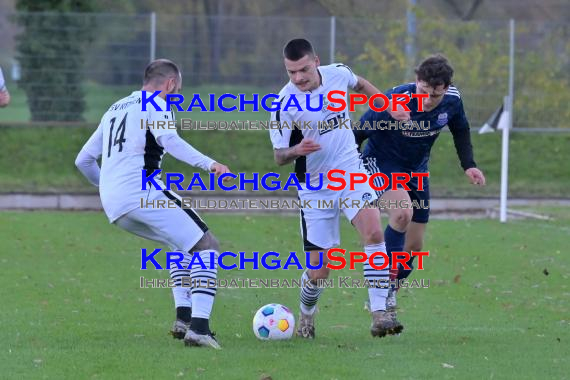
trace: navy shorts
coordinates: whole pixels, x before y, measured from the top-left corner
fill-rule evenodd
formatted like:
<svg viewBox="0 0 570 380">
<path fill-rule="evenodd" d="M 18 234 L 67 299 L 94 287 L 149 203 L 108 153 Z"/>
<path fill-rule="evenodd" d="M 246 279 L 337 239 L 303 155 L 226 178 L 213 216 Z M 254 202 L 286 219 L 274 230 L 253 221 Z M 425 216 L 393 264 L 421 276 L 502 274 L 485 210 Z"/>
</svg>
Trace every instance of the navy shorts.
<svg viewBox="0 0 570 380">
<path fill-rule="evenodd" d="M 411 200 L 414 205 L 412 220 L 413 222 L 425 224 L 429 222 L 430 206 L 429 178 L 423 178 L 423 191 L 418 190 L 418 178 L 414 178 L 409 182 L 407 184 L 409 188 L 408 193 Z M 392 173 L 404 172 L 410 174 L 410 172 L 406 170 L 400 170 L 390 165 L 383 165 L 378 163 L 375 157 L 364 157 L 363 162 L 366 169 L 370 175 L 377 173 L 382 173 L 386 175 L 390 178 Z M 374 184 L 378 187 L 383 187 L 384 181 L 379 177 L 374 178 Z M 390 185 L 387 188 L 381 191 L 376 190 L 376 193 L 379 199 L 382 195 L 382 194 L 390 189 Z M 403 186 L 399 185 L 397 186 L 400 188 Z"/>
</svg>

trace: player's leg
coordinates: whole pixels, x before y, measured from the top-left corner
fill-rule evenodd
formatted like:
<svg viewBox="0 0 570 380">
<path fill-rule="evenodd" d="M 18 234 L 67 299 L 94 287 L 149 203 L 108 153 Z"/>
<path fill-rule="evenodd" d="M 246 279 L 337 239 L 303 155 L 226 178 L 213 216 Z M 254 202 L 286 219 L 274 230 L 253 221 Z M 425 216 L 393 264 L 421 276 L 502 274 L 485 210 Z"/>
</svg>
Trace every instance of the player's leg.
<svg viewBox="0 0 570 380">
<path fill-rule="evenodd" d="M 418 204 L 413 210 L 412 220 L 406 232 L 406 236 L 404 249 L 406 252 L 421 251 L 423 247 L 425 232 L 429 221 L 430 207 L 429 203 L 430 201 L 429 182 L 424 181 L 424 191 L 417 191 L 416 189 L 412 189 L 409 193 L 410 199 Z M 401 268 L 398 273 L 398 279 L 401 280 L 406 278 L 412 273 L 414 257 L 413 255 L 408 262 L 409 270 Z"/>
<path fill-rule="evenodd" d="M 410 203 L 410 198 L 407 192 L 401 188 L 394 190 L 376 190 L 376 193 L 379 198 L 378 205 L 381 210 L 386 210 L 389 217 L 389 221 L 384 231 L 384 235 L 387 255 L 391 260 L 392 252 L 402 251 L 404 248 L 406 230 L 411 220 L 413 212 L 412 208 L 401 208 L 402 201 L 409 205 Z M 396 300 L 397 286 L 391 286 L 388 292 L 387 303 L 387 311 L 391 316 L 396 324 L 402 326 L 396 317 Z M 372 157 L 368 157 L 363 160 L 364 167 L 370 175 L 381 172 L 376 159 Z M 390 280 L 397 280 L 398 268 L 393 268 L 390 264 Z M 385 184 L 381 177 L 374 177 L 374 183 L 377 188 L 382 188 Z M 370 303 L 368 300 L 367 307 L 370 311 Z"/>
<path fill-rule="evenodd" d="M 303 313 L 310 315 L 314 314 L 318 300 L 322 292 L 322 288 L 318 287 L 318 285 L 322 280 L 327 279 L 330 273 L 330 269 L 326 267 L 327 261 L 326 253 L 328 249 L 321 249 L 314 246 L 309 246 L 305 245 L 305 251 L 309 252 L 311 265 L 315 266 L 322 262 L 322 267 L 318 269 L 308 269 L 304 271 L 301 278 L 303 286 L 300 295 L 300 308 Z"/>
<path fill-rule="evenodd" d="M 325 249 L 312 250 L 308 251 L 305 247 L 305 251 L 310 253 L 310 260 L 312 266 L 318 265 L 319 261 L 323 263 L 323 267 L 317 270 L 307 269 L 302 273 L 301 280 L 300 303 L 300 315 L 297 330 L 297 335 L 301 337 L 311 339 L 315 337 L 315 330 L 314 319 L 317 308 L 317 303 L 321 295 L 323 288 L 319 286 L 319 281 L 328 278 L 329 274 L 329 270 L 326 266 L 327 261 Z"/>
<path fill-rule="evenodd" d="M 364 250 L 368 258 L 376 252 L 387 252 L 381 227 L 380 212 L 377 207 L 369 208 L 361 208 L 366 206 L 366 202 L 378 206 L 378 198 L 382 195 L 381 191 L 374 191 L 368 183 L 364 183 L 355 185 L 355 191 L 343 190 L 341 197 L 349 200 L 351 206 L 342 210 L 346 216 L 359 232 L 364 243 Z M 388 334 L 398 334 L 404 327 L 391 318 L 390 314 L 386 312 L 386 302 L 388 294 L 389 262 L 385 269 L 379 270 L 372 266 L 368 260 L 364 264 L 364 278 L 372 285 L 368 288 L 369 302 L 369 310 L 372 314 L 373 319 L 371 329 L 372 335 L 382 337 Z M 354 168 L 353 173 L 364 169 L 369 175 L 380 171 L 374 158 L 368 158 L 362 161 L 361 166 Z M 383 256 L 374 256 L 374 263 L 375 267 L 381 267 L 385 260 Z M 377 177 L 373 180 L 375 185 L 380 188 L 384 185 L 381 177 Z M 360 210 L 354 209 L 352 205 L 355 202 L 362 204 Z"/>
<path fill-rule="evenodd" d="M 339 211 L 337 207 L 330 209 L 307 208 L 300 211 L 300 227 L 304 251 L 310 253 L 311 267 L 321 264 L 319 269 L 306 269 L 301 276 L 300 307 L 300 317 L 298 322 L 297 335 L 304 338 L 315 338 L 314 318 L 317 307 L 317 303 L 323 290 L 319 285 L 319 281 L 328 278 L 330 271 L 326 266 L 327 262 L 326 251 L 330 248 L 336 246 L 340 243 L 339 218 Z M 320 199 L 333 200 L 338 196 L 329 190 L 322 191 L 302 191 L 298 194 L 302 200 L 315 200 Z"/>
<path fill-rule="evenodd" d="M 388 214 L 389 221 L 384 233 L 388 257 L 392 260 L 392 252 L 400 252 L 404 250 L 407 229 L 411 221 L 413 213 L 411 202 L 408 192 L 402 189 L 397 189 L 384 192 L 380 199 Z M 397 298 L 398 286 L 390 286 L 387 298 L 387 311 L 396 323 L 402 325 L 397 319 Z M 398 268 L 394 268 L 390 264 L 390 280 L 395 281 L 398 277 Z M 401 207 L 404 205 L 409 205 L 409 208 Z"/>
<path fill-rule="evenodd" d="M 175 286 L 172 288 L 176 312 L 176 318 L 170 332 L 173 337 L 177 339 L 183 339 L 190 325 L 191 317 L 191 294 L 189 288 L 180 286 L 184 277 L 189 278 L 190 274 L 188 270 L 177 270 L 175 269 L 170 271 L 170 277 L 174 280 Z M 115 223 L 117 226 L 140 237 L 159 242 L 165 247 L 169 247 L 172 250 L 179 250 L 178 248 L 171 246 L 171 243 L 163 239 L 162 235 L 157 233 L 146 224 L 134 219 L 131 212 L 118 219 Z"/>
<path fill-rule="evenodd" d="M 427 228 L 427 222 L 421 223 L 412 221 L 408 227 L 406 234 L 406 240 L 404 250 L 407 252 L 417 251 L 421 251 L 423 247 L 425 232 Z M 401 268 L 398 274 L 398 279 L 402 280 L 408 278 L 412 271 L 413 271 L 414 257 L 412 257 L 407 263 L 410 269 L 408 270 Z"/>
<path fill-rule="evenodd" d="M 388 293 L 388 288 L 389 270 L 387 266 L 385 269 L 375 269 L 367 259 L 363 266 L 364 277 L 370 285 L 368 289 L 368 294 L 370 302 L 370 310 L 372 314 L 371 335 L 379 337 L 398 333 L 401 331 L 386 311 L 386 301 Z M 376 252 L 386 252 L 385 244 L 381 227 L 379 210 L 375 208 L 368 209 L 360 209 L 351 221 L 354 226 L 359 232 L 364 243 L 364 251 L 369 258 Z M 385 260 L 383 256 L 377 255 L 373 260 L 375 266 L 380 267 L 384 264 Z"/>
<path fill-rule="evenodd" d="M 341 191 L 341 204 L 348 205 L 341 209 L 347 218 L 358 231 L 364 244 L 364 251 L 367 257 L 372 257 L 375 252 L 381 252 L 386 253 L 386 249 L 382 230 L 379 210 L 375 207 L 366 207 L 367 204 L 374 204 L 377 197 L 370 185 L 366 184 L 357 184 L 354 191 L 345 190 Z M 370 285 L 368 291 L 372 316 L 371 335 L 381 337 L 389 334 L 394 334 L 400 331 L 386 312 L 386 301 L 388 290 L 389 269 L 387 265 L 384 269 L 375 269 L 384 265 L 385 258 L 381 255 L 376 255 L 373 260 L 374 266 L 367 259 L 364 264 L 364 277 Z M 361 206 L 355 208 L 355 202 Z M 357 168 L 352 172 L 358 172 Z"/>
<path fill-rule="evenodd" d="M 217 258 L 219 254 L 219 242 L 209 230 L 206 224 L 194 210 L 189 208 L 181 208 L 181 198 L 175 193 L 168 191 L 162 193 L 169 199 L 175 201 L 180 208 L 171 210 L 177 212 L 170 217 L 168 226 L 161 224 L 162 233 L 182 248 L 185 256 L 183 261 L 190 260 L 190 264 L 185 267 L 190 270 L 191 284 L 192 309 L 191 324 L 184 338 L 185 344 L 192 346 L 208 346 L 217 349 L 221 348 L 214 337 L 210 330 L 209 322 L 217 290 L 216 284 L 217 280 Z"/>
<path fill-rule="evenodd" d="M 183 259 L 178 266 L 175 262 L 171 270 L 171 276 L 176 282 L 183 277 L 191 277 L 190 288 L 192 302 L 191 319 L 190 326 L 184 338 L 185 344 L 207 346 L 214 348 L 220 348 L 218 344 L 210 330 L 209 321 L 217 289 L 215 285 L 217 278 L 217 258 L 219 250 L 218 242 L 208 230 L 207 226 L 193 209 L 181 209 L 181 200 L 176 194 L 168 191 L 160 192 L 152 192 L 149 198 L 157 199 L 173 200 L 178 204 L 179 208 L 157 209 L 142 209 L 134 210 L 135 216 L 139 217 L 141 222 L 145 223 L 156 233 L 160 235 L 183 254 Z"/>
<path fill-rule="evenodd" d="M 189 250 L 195 256 L 199 256 L 203 265 L 197 263 L 191 266 L 190 275 L 192 279 L 191 295 L 192 299 L 192 311 L 191 324 L 184 338 L 185 344 L 193 346 L 209 346 L 219 349 L 220 347 L 210 330 L 209 322 L 217 290 L 216 284 L 217 278 L 217 260 L 220 250 L 218 241 L 210 231 L 207 231 L 202 238 L 193 248 Z"/>
<path fill-rule="evenodd" d="M 391 190 L 375 191 L 379 199 L 379 204 L 383 210 L 387 211 L 389 218 L 388 224 L 384 232 L 384 236 L 386 245 L 387 253 L 390 257 L 392 251 L 402 251 L 404 247 L 405 235 L 406 229 L 410 222 L 412 217 L 413 211 L 412 207 L 406 208 L 400 208 L 402 201 L 410 204 L 411 200 L 406 190 L 399 188 L 395 190 Z M 370 175 L 381 172 L 375 158 L 368 158 L 363 161 L 365 168 Z M 374 184 L 379 188 L 383 187 L 384 183 L 381 177 L 374 177 Z"/>
<path fill-rule="evenodd" d="M 383 192 L 380 201 L 383 206 L 384 206 L 389 218 L 388 224 L 384 232 L 384 236 L 386 241 L 386 247 L 389 258 L 393 252 L 403 251 L 406 237 L 406 231 L 411 221 L 413 215 L 413 211 L 410 198 L 407 191 L 400 189 Z M 409 209 L 400 206 L 404 204 L 410 205 Z"/>
</svg>

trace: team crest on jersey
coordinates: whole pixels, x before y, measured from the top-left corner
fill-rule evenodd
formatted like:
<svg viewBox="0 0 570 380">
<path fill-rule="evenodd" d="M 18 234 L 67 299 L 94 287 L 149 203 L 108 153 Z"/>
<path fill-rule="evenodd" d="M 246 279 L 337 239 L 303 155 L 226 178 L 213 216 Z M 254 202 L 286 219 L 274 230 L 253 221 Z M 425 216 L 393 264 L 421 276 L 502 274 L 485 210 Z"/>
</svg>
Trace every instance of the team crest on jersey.
<svg viewBox="0 0 570 380">
<path fill-rule="evenodd" d="M 362 201 L 370 201 L 372 198 L 372 194 L 367 192 L 365 193 L 364 193 L 362 197 Z"/>
<path fill-rule="evenodd" d="M 442 126 L 446 125 L 448 122 L 448 114 L 446 113 L 442 113 L 438 115 L 437 123 Z"/>
</svg>

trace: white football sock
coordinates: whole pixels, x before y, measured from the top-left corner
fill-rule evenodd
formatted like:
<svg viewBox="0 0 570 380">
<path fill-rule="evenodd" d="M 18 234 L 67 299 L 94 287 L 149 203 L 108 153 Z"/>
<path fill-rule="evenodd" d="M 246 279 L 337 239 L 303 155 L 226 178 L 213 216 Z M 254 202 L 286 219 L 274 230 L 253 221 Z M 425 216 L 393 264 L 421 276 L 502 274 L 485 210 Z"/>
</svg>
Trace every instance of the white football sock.
<svg viewBox="0 0 570 380">
<path fill-rule="evenodd" d="M 192 318 L 202 318 L 209 319 L 213 306 L 215 296 L 217 290 L 216 286 L 217 274 L 217 261 L 218 252 L 211 250 L 206 250 L 199 252 L 199 254 L 205 266 L 205 270 L 195 259 L 193 267 L 190 269 L 192 280 L 191 296 L 192 300 Z M 210 269 L 210 251 L 214 252 L 212 269 Z"/>
<path fill-rule="evenodd" d="M 370 311 L 386 311 L 386 301 L 388 293 L 389 269 L 388 265 L 385 269 L 381 270 L 374 269 L 369 263 L 368 259 L 364 264 L 364 278 L 369 281 L 371 285 L 368 289 L 368 291 L 370 302 Z M 367 258 L 371 256 L 374 252 L 382 252 L 386 253 L 385 243 L 383 242 L 378 244 L 367 245 L 364 247 Z M 382 266 L 385 260 L 383 256 L 378 255 L 373 258 L 374 265 Z M 383 279 L 385 287 L 379 287 Z"/>
<path fill-rule="evenodd" d="M 303 272 L 301 279 L 300 305 L 300 308 L 303 314 L 311 315 L 315 312 L 317 303 L 321 293 L 323 289 L 309 281 L 308 271 L 307 270 Z"/>
<path fill-rule="evenodd" d="M 192 307 L 191 295 L 191 291 L 190 287 L 182 287 L 178 286 L 172 288 L 172 292 L 174 297 L 175 308 L 182 307 Z"/>
</svg>

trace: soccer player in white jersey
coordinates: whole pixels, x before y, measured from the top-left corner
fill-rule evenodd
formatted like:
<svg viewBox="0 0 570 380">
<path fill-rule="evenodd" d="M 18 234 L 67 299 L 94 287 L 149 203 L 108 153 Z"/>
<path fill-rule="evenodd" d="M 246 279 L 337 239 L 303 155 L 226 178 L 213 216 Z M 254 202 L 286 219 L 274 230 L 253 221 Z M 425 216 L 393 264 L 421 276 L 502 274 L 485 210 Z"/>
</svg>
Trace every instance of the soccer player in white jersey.
<svg viewBox="0 0 570 380">
<path fill-rule="evenodd" d="M 158 128 L 157 121 L 168 122 L 174 120 L 173 112 L 166 110 L 165 94 L 179 93 L 182 83 L 181 72 L 176 64 L 166 59 L 159 59 L 150 63 L 145 70 L 142 91 L 137 91 L 113 104 L 104 115 L 98 127 L 77 156 L 76 165 L 86 178 L 94 185 L 99 187 L 101 202 L 110 222 L 136 235 L 164 244 L 172 250 L 184 253 L 183 270 L 173 264 L 170 269 L 170 277 L 176 282 L 173 291 L 177 317 L 171 332 L 175 338 L 184 339 L 185 345 L 221 348 L 209 328 L 209 320 L 216 292 L 215 288 L 207 286 L 208 280 L 217 279 L 217 267 L 210 268 L 210 251 L 219 252 L 219 243 L 203 221 L 194 210 L 181 208 L 180 198 L 174 192 L 155 188 L 147 181 L 147 190 L 141 190 L 143 179 L 160 167 L 164 152 L 188 164 L 219 175 L 229 172 L 228 167 L 219 163 L 197 151 L 177 134 L 176 129 Z M 152 106 L 148 106 L 146 111 L 142 111 L 141 100 L 143 90 L 148 92 L 161 91 L 155 101 L 164 111 L 158 111 Z M 160 201 L 175 201 L 179 208 L 140 208 L 142 198 L 146 203 Z M 199 252 L 200 257 L 208 269 L 195 265 L 187 269 L 194 252 Z M 182 278 L 192 277 L 191 288 L 181 286 Z M 101 169 L 97 163 L 97 159 L 102 156 Z M 165 185 L 159 180 L 154 180 L 164 189 Z"/>
<path fill-rule="evenodd" d="M 321 111 L 307 111 L 306 97 L 309 93 L 311 107 L 317 107 L 321 95 L 326 103 L 327 93 L 336 89 L 348 93 L 348 87 L 369 97 L 381 91 L 366 80 L 355 75 L 345 64 L 335 64 L 321 66 L 310 42 L 304 39 L 293 39 L 284 46 L 284 63 L 290 80 L 279 94 L 281 109 L 272 113 L 272 120 L 281 123 L 281 129 L 272 129 L 270 133 L 274 151 L 274 158 L 278 165 L 284 165 L 294 161 L 297 177 L 304 189 L 299 191 L 301 201 L 311 201 L 311 208 L 301 209 L 301 231 L 305 251 L 310 251 L 312 265 L 318 264 L 322 253 L 322 268 L 315 270 L 306 270 L 302 275 L 303 283 L 308 284 L 300 290 L 300 316 L 297 334 L 305 338 L 315 338 L 314 316 L 317 302 L 322 291 L 317 280 L 328 278 L 330 269 L 326 268 L 326 251 L 340 244 L 339 220 L 341 211 L 358 231 L 364 243 L 364 250 L 369 258 L 374 252 L 386 252 L 378 208 L 352 208 L 341 205 L 338 200 L 346 198 L 359 201 L 361 205 L 376 199 L 375 193 L 368 184 L 357 184 L 354 191 L 346 189 L 340 191 L 326 190 L 326 175 L 329 170 L 340 169 L 350 173 L 366 173 L 358 154 L 352 130 L 343 126 L 350 117 L 348 110 L 336 112 L 327 110 L 325 103 Z M 371 335 L 380 337 L 401 332 L 401 326 L 395 324 L 386 313 L 386 300 L 388 289 L 382 286 L 370 286 L 368 291 L 371 302 L 372 321 Z M 364 278 L 374 284 L 389 278 L 389 269 L 376 270 L 367 261 L 364 265 Z M 306 173 L 310 173 L 312 186 L 318 185 L 318 174 L 322 173 L 324 181 L 322 190 L 306 190 Z M 296 97 L 302 110 L 293 107 L 283 110 L 291 95 Z M 317 200 L 334 201 L 333 209 L 317 208 Z M 291 129 L 292 122 L 309 122 L 311 128 Z M 405 120 L 409 118 L 409 113 L 399 111 L 392 114 L 396 119 Z M 317 123 L 324 121 L 335 127 L 324 129 L 317 128 Z M 374 263 L 379 267 L 385 262 L 382 256 L 375 256 Z"/>
</svg>

